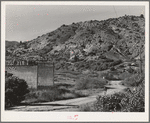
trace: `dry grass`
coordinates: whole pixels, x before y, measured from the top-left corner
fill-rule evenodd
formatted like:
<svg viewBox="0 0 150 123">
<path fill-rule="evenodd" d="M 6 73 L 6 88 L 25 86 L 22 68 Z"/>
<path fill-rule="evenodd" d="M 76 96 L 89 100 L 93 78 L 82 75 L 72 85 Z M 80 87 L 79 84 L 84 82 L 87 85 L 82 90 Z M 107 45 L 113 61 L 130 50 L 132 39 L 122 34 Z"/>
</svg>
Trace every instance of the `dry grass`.
<svg viewBox="0 0 150 123">
<path fill-rule="evenodd" d="M 39 90 L 34 89 L 30 89 L 30 93 L 27 96 L 25 102 L 30 103 L 40 102 L 53 101 L 68 99 L 76 98 L 81 97 L 83 97 L 96 94 L 101 92 L 102 91 L 101 87 L 102 89 L 106 83 L 104 79 L 98 78 L 97 79 L 92 77 L 83 77 L 78 80 L 73 83 L 75 84 L 58 83 L 54 85 L 56 86 L 48 86 L 46 87 L 42 86 L 37 89 Z M 80 75 L 75 75 L 71 74 L 72 75 L 77 77 L 78 79 Z M 68 76 L 70 73 L 67 73 Z M 62 76 L 63 78 L 63 75 Z"/>
<path fill-rule="evenodd" d="M 90 112 L 95 111 L 94 107 L 94 103 L 86 103 L 88 104 L 80 105 L 79 107 L 79 111 Z"/>
<path fill-rule="evenodd" d="M 81 90 L 88 89 L 103 88 L 106 83 L 106 81 L 102 79 L 94 79 L 89 77 L 85 77 L 83 78 L 79 78 L 81 79 L 77 80 L 75 87 L 75 89 Z"/>
<path fill-rule="evenodd" d="M 74 91 L 69 90 L 70 87 L 72 87 L 72 85 L 66 84 L 58 84 L 54 86 L 44 87 L 39 87 L 38 90 L 34 89 L 30 89 L 30 93 L 26 96 L 26 100 L 23 102 L 30 103 L 41 102 L 54 101 L 66 99 L 78 98 L 79 97 L 84 97 L 85 95 L 81 93 L 77 93 Z"/>
</svg>

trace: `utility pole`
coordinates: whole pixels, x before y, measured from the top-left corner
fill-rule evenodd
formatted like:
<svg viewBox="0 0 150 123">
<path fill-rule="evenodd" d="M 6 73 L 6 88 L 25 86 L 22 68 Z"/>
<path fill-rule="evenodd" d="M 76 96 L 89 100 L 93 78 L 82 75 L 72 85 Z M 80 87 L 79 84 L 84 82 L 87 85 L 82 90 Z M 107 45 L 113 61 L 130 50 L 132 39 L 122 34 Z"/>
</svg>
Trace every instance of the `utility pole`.
<svg viewBox="0 0 150 123">
<path fill-rule="evenodd" d="M 37 90 L 38 88 L 38 64 L 40 63 L 37 63 Z"/>
<path fill-rule="evenodd" d="M 116 16 L 116 18 L 117 16 L 118 18 L 117 13 L 114 6 L 113 6 Z"/>
<path fill-rule="evenodd" d="M 54 64 L 54 60 L 53 63 L 53 87 L 54 85 L 54 71 L 55 67 Z"/>
<path fill-rule="evenodd" d="M 142 65 L 141 52 L 141 48 L 142 44 L 140 40 L 139 54 L 140 58 L 140 78 L 141 80 L 142 72 Z"/>
</svg>

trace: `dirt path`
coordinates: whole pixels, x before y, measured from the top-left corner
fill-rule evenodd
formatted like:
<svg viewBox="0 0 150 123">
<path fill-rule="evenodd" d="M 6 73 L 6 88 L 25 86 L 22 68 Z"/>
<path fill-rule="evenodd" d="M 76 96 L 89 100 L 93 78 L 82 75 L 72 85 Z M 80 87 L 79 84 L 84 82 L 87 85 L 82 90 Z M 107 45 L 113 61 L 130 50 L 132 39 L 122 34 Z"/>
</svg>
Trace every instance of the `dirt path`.
<svg viewBox="0 0 150 123">
<path fill-rule="evenodd" d="M 122 82 L 120 81 L 110 81 L 108 85 L 106 85 L 107 91 L 106 95 L 107 94 L 112 94 L 117 92 L 121 92 L 125 90 L 124 89 L 128 88 L 127 87 L 120 84 Z"/>
<path fill-rule="evenodd" d="M 83 104 L 95 102 L 93 101 L 96 101 L 96 97 L 99 95 L 101 95 L 105 93 L 103 92 L 102 92 L 97 95 L 86 97 L 79 98 L 73 99 L 64 100 L 52 102 L 40 103 L 36 103 L 31 105 L 25 106 L 20 106 L 14 107 L 10 110 L 8 111 L 77 111 L 79 106 Z M 126 87 L 122 85 L 118 84 L 122 81 L 110 81 L 108 85 L 106 85 L 107 91 L 106 95 L 112 94 L 114 93 L 123 91 Z"/>
</svg>

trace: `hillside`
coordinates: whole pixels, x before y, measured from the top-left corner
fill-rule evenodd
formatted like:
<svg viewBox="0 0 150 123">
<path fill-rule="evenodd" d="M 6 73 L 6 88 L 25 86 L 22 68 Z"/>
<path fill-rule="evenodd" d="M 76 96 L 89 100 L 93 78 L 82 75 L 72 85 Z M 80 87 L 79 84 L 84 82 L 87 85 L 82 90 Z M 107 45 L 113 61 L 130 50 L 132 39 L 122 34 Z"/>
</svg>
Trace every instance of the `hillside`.
<svg viewBox="0 0 150 123">
<path fill-rule="evenodd" d="M 7 41 L 6 39 L 6 48 L 15 47 L 19 44 L 17 41 Z"/>
<path fill-rule="evenodd" d="M 56 65 L 56 69 L 64 69 L 78 71 L 87 70 L 87 69 L 99 71 L 107 69 L 126 61 L 134 60 L 139 59 L 139 47 L 141 47 L 142 58 L 143 60 L 145 56 L 144 52 L 145 44 L 145 19 L 142 15 L 140 16 L 129 16 L 125 15 L 125 16 L 117 18 L 112 18 L 105 20 L 100 21 L 96 20 L 87 21 L 83 22 L 73 23 L 70 25 L 63 25 L 57 29 L 51 32 L 38 37 L 32 40 L 18 43 L 14 42 L 13 46 L 11 42 L 6 41 L 6 61 L 8 59 L 14 61 L 23 60 L 34 61 L 34 63 L 39 60 L 51 60 L 55 61 Z"/>
</svg>

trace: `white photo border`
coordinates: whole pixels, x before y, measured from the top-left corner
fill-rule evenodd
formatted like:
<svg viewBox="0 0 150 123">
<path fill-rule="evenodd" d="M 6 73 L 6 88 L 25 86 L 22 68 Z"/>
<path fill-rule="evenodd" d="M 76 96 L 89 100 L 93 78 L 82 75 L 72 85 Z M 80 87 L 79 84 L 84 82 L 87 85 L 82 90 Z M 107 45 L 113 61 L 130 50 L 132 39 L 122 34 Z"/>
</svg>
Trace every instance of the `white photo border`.
<svg viewBox="0 0 150 123">
<path fill-rule="evenodd" d="M 89 122 L 93 121 L 100 122 L 117 122 L 124 121 L 139 122 L 148 121 L 149 119 L 149 2 L 147 1 L 143 2 L 133 1 L 132 2 L 128 1 L 119 1 L 121 2 L 113 1 L 101 1 L 103 2 L 97 1 L 91 1 L 87 2 L 81 1 L 73 1 L 69 2 L 63 1 L 55 1 L 57 2 L 52 1 L 46 2 L 48 1 L 24 1 L 20 2 L 16 1 L 8 1 L 6 2 L 2 1 L 1 4 L 1 121 L 14 122 L 53 122 L 51 121 L 56 122 L 56 121 L 63 122 L 72 122 L 75 120 L 69 119 L 66 118 L 69 116 L 79 115 L 77 121 L 84 122 Z M 145 39 L 145 74 L 145 111 L 144 113 L 140 113 L 136 112 L 137 113 L 123 112 L 113 112 L 115 113 L 109 112 L 21 112 L 5 111 L 4 107 L 5 77 L 5 11 L 6 5 L 98 5 L 102 6 L 107 5 L 114 5 L 118 6 L 121 5 L 126 6 L 124 5 L 133 6 L 145 6 L 145 30 L 146 34 Z"/>
</svg>

